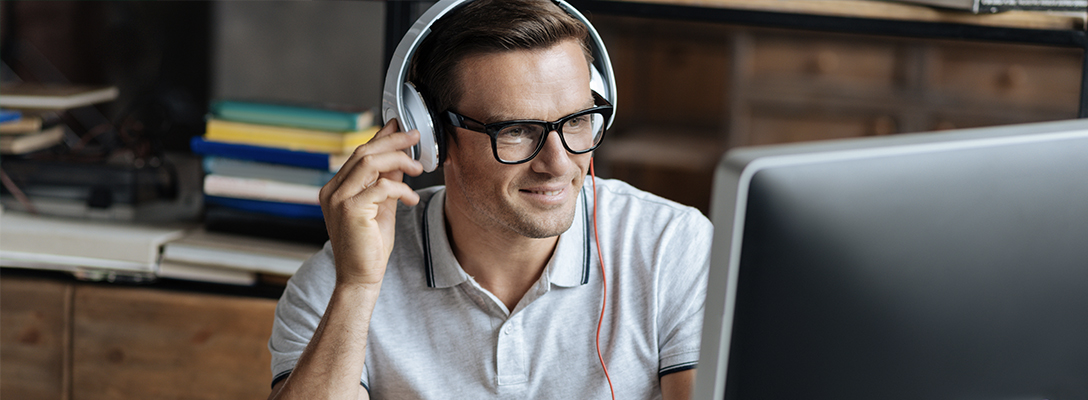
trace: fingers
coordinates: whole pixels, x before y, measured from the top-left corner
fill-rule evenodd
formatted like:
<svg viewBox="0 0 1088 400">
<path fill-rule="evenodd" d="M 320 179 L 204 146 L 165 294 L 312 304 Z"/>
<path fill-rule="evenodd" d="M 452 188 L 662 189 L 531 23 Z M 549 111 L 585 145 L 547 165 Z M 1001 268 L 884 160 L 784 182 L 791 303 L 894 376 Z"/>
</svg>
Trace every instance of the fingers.
<svg viewBox="0 0 1088 400">
<path fill-rule="evenodd" d="M 423 173 L 423 167 L 419 162 L 411 159 L 402 152 L 394 151 L 372 154 L 360 155 L 354 165 L 346 169 L 342 168 L 323 190 L 340 191 L 351 193 L 358 193 L 375 187 L 375 182 L 384 179 L 401 183 L 401 179 L 404 173 L 414 176 Z"/>
<path fill-rule="evenodd" d="M 368 203 L 375 203 L 392 200 L 398 200 L 408 205 L 416 205 L 419 201 L 419 195 L 412 188 L 400 181 L 395 181 L 384 178 L 380 178 L 371 185 L 368 189 L 373 189 L 362 192 L 358 197 L 361 202 Z"/>
<path fill-rule="evenodd" d="M 322 205 L 332 205 L 335 200 L 343 201 L 376 187 L 376 183 L 381 179 L 396 183 L 404 187 L 395 190 L 392 194 L 411 190 L 401 182 L 404 172 L 415 177 L 423 172 L 422 164 L 412 159 L 402 151 L 418 142 L 420 134 L 416 131 L 406 132 L 397 132 L 399 126 L 395 120 L 391 120 L 367 143 L 357 147 L 353 153 L 333 178 L 321 190 L 320 198 Z M 413 191 L 411 196 L 402 196 L 404 201 L 412 201 L 416 197 Z M 385 194 L 375 194 L 370 200 L 384 198 Z"/>
<path fill-rule="evenodd" d="M 352 158 L 358 155 L 362 155 L 394 151 L 402 151 L 417 143 L 419 139 L 419 135 L 418 131 L 414 130 L 407 132 L 400 132 L 398 122 L 394 118 L 382 128 L 371 140 L 355 149 Z M 349 158 L 348 163 L 352 160 Z"/>
<path fill-rule="evenodd" d="M 360 160 L 360 159 L 369 155 L 390 152 L 401 152 L 419 142 L 419 135 L 418 131 L 398 132 L 399 126 L 394 118 L 382 128 L 371 140 L 364 144 L 357 147 L 349 158 L 345 162 L 341 169 L 352 169 Z"/>
<path fill-rule="evenodd" d="M 407 185 L 402 182 L 383 178 L 379 178 L 364 190 L 329 190 L 321 189 L 322 205 L 323 209 L 348 218 L 359 217 L 373 218 L 378 216 L 367 214 L 374 211 L 365 205 L 371 204 L 380 204 L 391 200 L 395 201 L 399 200 L 407 205 L 414 205 L 419 203 L 419 195 Z M 351 211 L 356 209 L 363 214 Z M 332 218 L 336 221 L 340 218 Z"/>
</svg>

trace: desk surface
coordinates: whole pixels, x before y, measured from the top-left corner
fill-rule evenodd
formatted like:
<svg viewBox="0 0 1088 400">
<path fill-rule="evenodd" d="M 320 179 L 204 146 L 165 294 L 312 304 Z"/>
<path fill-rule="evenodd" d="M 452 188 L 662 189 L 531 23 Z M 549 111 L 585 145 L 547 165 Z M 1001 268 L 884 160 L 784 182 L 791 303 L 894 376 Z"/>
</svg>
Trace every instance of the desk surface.
<svg viewBox="0 0 1088 400">
<path fill-rule="evenodd" d="M 625 2 L 662 4 L 725 8 L 745 10 L 794 13 L 819 15 L 928 22 L 968 24 L 984 26 L 1054 30 L 1088 30 L 1088 11 L 1080 13 L 1056 13 L 1029 11 L 1010 11 L 993 14 L 979 14 L 950 10 L 944 10 L 923 6 L 909 4 L 864 0 L 625 0 Z"/>
</svg>

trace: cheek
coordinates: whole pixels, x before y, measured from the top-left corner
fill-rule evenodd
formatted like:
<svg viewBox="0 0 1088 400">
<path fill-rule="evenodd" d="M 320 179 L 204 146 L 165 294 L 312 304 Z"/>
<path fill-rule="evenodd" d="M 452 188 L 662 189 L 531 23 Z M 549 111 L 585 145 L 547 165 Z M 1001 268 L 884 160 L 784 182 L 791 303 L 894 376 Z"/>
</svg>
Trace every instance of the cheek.
<svg viewBox="0 0 1088 400">
<path fill-rule="evenodd" d="M 459 143 L 450 147 L 447 156 L 447 167 L 451 173 L 447 178 L 455 181 L 446 183 L 460 185 L 466 193 L 489 191 L 494 190 L 495 185 L 501 185 L 503 179 L 501 175 L 503 166 L 494 160 L 489 141 L 480 142 L 468 140 L 462 136 Z"/>
</svg>

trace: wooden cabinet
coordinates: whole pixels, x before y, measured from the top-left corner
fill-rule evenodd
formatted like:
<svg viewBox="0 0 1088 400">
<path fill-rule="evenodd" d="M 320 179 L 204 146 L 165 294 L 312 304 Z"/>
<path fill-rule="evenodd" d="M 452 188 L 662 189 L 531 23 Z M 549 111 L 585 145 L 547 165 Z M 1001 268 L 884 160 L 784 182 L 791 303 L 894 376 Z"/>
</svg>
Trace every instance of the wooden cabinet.
<svg viewBox="0 0 1088 400">
<path fill-rule="evenodd" d="M 4 277 L 0 282 L 0 399 L 68 399 L 69 368 L 70 354 L 67 350 L 70 342 L 70 309 L 71 285 L 48 280 L 12 278 Z"/>
<path fill-rule="evenodd" d="M 731 147 L 859 137 L 1076 118 L 1084 53 L 1083 49 L 983 42 L 919 39 L 780 29 L 741 27 L 735 25 L 626 16 L 594 15 L 593 22 L 610 48 L 618 87 L 617 121 L 598 154 L 598 166 L 604 176 L 620 178 L 646 190 L 708 211 L 713 172 L 718 156 Z M 649 155 L 661 152 L 681 154 L 681 164 Z"/>
<path fill-rule="evenodd" d="M 2 292 L 0 342 L 3 366 L 0 370 L 0 398 L 21 399 L 262 399 L 267 397 L 271 384 L 270 356 L 266 346 L 270 334 L 275 304 L 273 299 L 94 284 L 35 278 L 5 276 L 0 283 Z"/>
</svg>

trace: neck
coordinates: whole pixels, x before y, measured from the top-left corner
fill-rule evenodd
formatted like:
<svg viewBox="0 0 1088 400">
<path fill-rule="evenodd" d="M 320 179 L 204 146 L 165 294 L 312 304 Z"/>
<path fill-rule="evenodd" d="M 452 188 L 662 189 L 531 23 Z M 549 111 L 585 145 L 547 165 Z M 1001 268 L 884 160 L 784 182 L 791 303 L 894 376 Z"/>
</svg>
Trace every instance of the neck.
<svg viewBox="0 0 1088 400">
<path fill-rule="evenodd" d="M 524 295 L 538 280 L 551 257 L 558 242 L 558 236 L 540 239 L 528 238 L 512 232 L 484 225 L 465 216 L 445 205 L 446 230 L 454 255 L 465 272 L 471 276 L 484 288 L 497 296 L 511 312 Z"/>
</svg>

